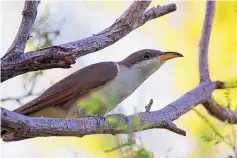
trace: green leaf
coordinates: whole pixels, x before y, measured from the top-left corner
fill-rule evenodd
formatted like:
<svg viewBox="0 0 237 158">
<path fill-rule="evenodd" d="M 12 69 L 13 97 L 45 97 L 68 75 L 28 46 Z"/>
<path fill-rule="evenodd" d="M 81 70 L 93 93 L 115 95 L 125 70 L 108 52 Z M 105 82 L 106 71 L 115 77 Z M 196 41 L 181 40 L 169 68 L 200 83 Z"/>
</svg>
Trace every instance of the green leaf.
<svg viewBox="0 0 237 158">
<path fill-rule="evenodd" d="M 211 129 L 213 133 L 213 135 L 217 136 L 222 139 L 224 140 L 224 137 L 223 136 L 218 130 L 211 122 L 208 118 L 196 109 L 194 108 L 192 108 L 192 112 L 193 111 L 208 124 Z M 208 140 L 208 139 L 209 138 L 205 139 Z"/>
<path fill-rule="evenodd" d="M 146 129 L 152 125 L 153 124 L 147 122 L 143 124 L 141 128 L 141 130 L 142 130 Z"/>
<path fill-rule="evenodd" d="M 237 87 L 237 76 L 235 76 L 229 79 L 225 82 L 224 83 L 224 87 L 227 88 L 232 88 Z"/>
<path fill-rule="evenodd" d="M 149 151 L 143 147 L 141 147 L 135 152 L 135 156 L 133 157 L 138 158 L 153 158 L 154 157 L 153 153 Z"/>
<path fill-rule="evenodd" d="M 201 139 L 205 142 L 210 142 L 214 140 L 214 137 L 211 135 L 207 135 L 205 134 L 201 136 Z"/>
<path fill-rule="evenodd" d="M 134 114 L 133 121 L 132 126 L 133 124 L 133 129 L 135 130 L 139 130 L 137 131 L 141 130 L 140 127 L 141 129 L 140 123 L 140 119 L 138 114 Z"/>
<path fill-rule="evenodd" d="M 226 107 L 229 111 L 231 107 L 231 99 L 230 94 L 230 90 L 231 89 L 227 88 L 224 94 L 225 94 L 225 96 L 227 103 Z"/>
</svg>

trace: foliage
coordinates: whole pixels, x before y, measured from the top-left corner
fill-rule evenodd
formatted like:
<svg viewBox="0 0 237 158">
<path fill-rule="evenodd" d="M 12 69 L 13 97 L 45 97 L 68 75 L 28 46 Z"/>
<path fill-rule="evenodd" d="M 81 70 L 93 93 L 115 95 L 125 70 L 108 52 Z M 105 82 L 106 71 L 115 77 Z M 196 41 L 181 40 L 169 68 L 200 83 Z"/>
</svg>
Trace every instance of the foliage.
<svg viewBox="0 0 237 158">
<path fill-rule="evenodd" d="M 230 90 L 231 89 L 227 88 L 225 93 L 225 97 L 227 101 L 227 103 L 226 107 L 229 111 L 230 109 L 231 105 L 230 107 L 231 101 L 230 94 Z"/>
<path fill-rule="evenodd" d="M 136 155 L 133 157 L 138 158 L 153 158 L 154 157 L 152 152 L 149 151 L 143 147 L 141 147 L 137 150 L 136 150 L 134 155 Z"/>
<path fill-rule="evenodd" d="M 121 149 L 121 148 L 125 148 L 126 147 L 131 149 L 127 149 L 123 150 L 126 152 L 122 152 L 123 157 L 129 158 L 133 157 L 134 158 L 152 158 L 154 157 L 152 152 L 149 151 L 143 146 L 142 145 L 137 147 L 137 149 L 134 149 L 133 147 L 135 142 L 130 138 L 128 140 L 124 141 L 120 142 L 122 143 L 117 147 L 114 147 L 110 149 L 105 150 L 105 152 L 110 152 Z"/>
<path fill-rule="evenodd" d="M 224 83 L 224 87 L 228 88 L 237 87 L 237 76 L 235 76 L 229 79 Z"/>
<path fill-rule="evenodd" d="M 32 48 L 36 50 L 38 49 L 47 47 L 52 45 L 53 41 L 60 35 L 60 28 L 55 29 L 51 27 L 51 26 L 49 23 L 50 12 L 49 11 L 47 7 L 46 6 L 46 10 L 40 18 L 34 24 L 34 26 L 31 33 L 31 37 L 29 41 L 27 46 L 31 46 Z"/>
<path fill-rule="evenodd" d="M 223 143 L 227 144 L 233 151 L 235 155 L 237 155 L 236 146 L 236 142 L 237 144 L 235 137 L 236 137 L 235 132 L 234 125 L 229 124 L 226 122 L 225 121 L 225 125 L 230 126 L 232 129 L 233 135 L 229 134 L 225 136 L 215 127 L 214 123 L 213 123 L 203 114 L 199 111 L 197 109 L 193 108 L 192 110 L 202 119 L 204 120 L 206 124 L 210 127 L 211 131 L 210 133 L 205 133 L 202 135 L 201 136 L 201 140 L 202 140 L 207 143 L 214 142 L 214 145 L 219 145 L 217 144 Z M 231 104 L 230 89 L 227 88 L 225 91 L 224 96 L 227 102 L 227 105 L 224 106 L 229 110 L 230 110 L 232 105 Z"/>
<path fill-rule="evenodd" d="M 119 118 L 113 119 L 109 118 L 109 120 L 111 123 L 111 125 L 115 126 L 118 128 L 122 129 L 126 129 L 130 132 L 127 135 L 128 137 L 129 138 L 124 141 L 123 139 L 120 144 L 120 145 L 106 150 L 104 151 L 108 153 L 113 151 L 118 150 L 123 151 L 120 149 L 124 148 L 129 148 L 129 150 L 127 149 L 125 149 L 125 152 L 121 152 L 121 155 L 122 153 L 123 157 L 136 158 L 152 158 L 154 157 L 152 152 L 148 151 L 143 145 L 137 145 L 135 142 L 136 137 L 135 133 L 132 132 L 135 130 L 141 131 L 143 128 L 149 126 L 149 124 L 144 124 L 142 125 L 140 121 L 139 115 L 135 112 L 132 124 L 132 129 L 129 129 L 126 127 L 124 125 L 121 121 L 118 123 Z M 138 146 L 137 149 L 134 149 L 134 146 Z M 127 155 L 129 156 L 124 156 Z"/>
</svg>

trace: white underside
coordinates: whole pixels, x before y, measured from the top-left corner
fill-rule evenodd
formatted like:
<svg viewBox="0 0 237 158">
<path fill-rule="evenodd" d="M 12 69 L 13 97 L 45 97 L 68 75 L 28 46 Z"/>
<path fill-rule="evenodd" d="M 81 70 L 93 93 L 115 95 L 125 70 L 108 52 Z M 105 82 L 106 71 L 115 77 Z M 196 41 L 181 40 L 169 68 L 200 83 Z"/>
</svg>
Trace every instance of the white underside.
<svg viewBox="0 0 237 158">
<path fill-rule="evenodd" d="M 118 74 L 112 81 L 108 83 L 104 86 L 98 88 L 92 92 L 91 92 L 87 95 L 82 98 L 84 99 L 78 98 L 80 99 L 73 103 L 75 104 L 68 110 L 68 116 L 77 115 L 81 115 L 86 112 L 88 114 L 96 114 L 103 115 L 105 114 L 114 108 L 120 103 L 133 93 L 145 80 L 161 66 L 162 65 L 158 64 L 156 59 L 152 60 L 154 61 L 146 61 L 143 63 L 138 64 L 133 66 L 133 67 L 128 68 L 125 66 L 115 63 L 118 69 Z M 145 62 L 149 62 L 150 64 L 145 63 Z M 74 112 L 78 111 L 78 113 L 77 114 Z M 78 108 L 77 110 L 74 108 Z"/>
</svg>

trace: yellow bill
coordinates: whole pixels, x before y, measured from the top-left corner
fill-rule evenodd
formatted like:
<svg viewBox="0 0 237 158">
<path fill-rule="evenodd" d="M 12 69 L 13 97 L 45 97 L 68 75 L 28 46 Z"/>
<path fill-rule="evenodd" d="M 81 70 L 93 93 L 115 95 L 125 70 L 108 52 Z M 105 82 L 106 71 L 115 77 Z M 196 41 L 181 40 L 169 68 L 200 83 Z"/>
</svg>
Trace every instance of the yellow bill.
<svg viewBox="0 0 237 158">
<path fill-rule="evenodd" d="M 183 57 L 183 55 L 177 52 L 162 52 L 165 53 L 161 55 L 156 58 L 161 61 L 165 61 L 173 58 L 179 57 Z"/>
</svg>

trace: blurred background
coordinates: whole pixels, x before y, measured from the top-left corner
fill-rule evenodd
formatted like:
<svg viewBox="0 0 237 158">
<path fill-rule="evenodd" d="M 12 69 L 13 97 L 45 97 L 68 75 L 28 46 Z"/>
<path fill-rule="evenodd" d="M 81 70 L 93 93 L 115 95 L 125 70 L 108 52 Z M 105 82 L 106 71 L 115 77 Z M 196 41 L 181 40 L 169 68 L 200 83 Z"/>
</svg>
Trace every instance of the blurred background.
<svg viewBox="0 0 237 158">
<path fill-rule="evenodd" d="M 75 71 L 91 64 L 104 61 L 117 61 L 121 60 L 137 50 L 146 48 L 157 49 L 164 51 L 176 51 L 183 54 L 184 58 L 169 61 L 137 89 L 133 94 L 114 109 L 111 113 L 122 113 L 127 115 L 143 111 L 150 100 L 154 100 L 151 110 L 159 110 L 199 84 L 198 61 L 198 46 L 201 34 L 205 10 L 205 1 L 166 1 L 154 0 L 149 7 L 167 4 L 175 2 L 177 6 L 177 11 L 151 21 L 131 33 L 113 45 L 95 53 L 81 57 L 71 69 L 55 69 L 25 74 L 11 79 L 1 84 L 2 107 L 12 110 L 31 100 L 36 97 L 54 83 Z M 132 135 L 136 143 L 123 148 L 107 151 L 118 146 L 127 140 L 130 136 L 124 134 L 119 136 L 103 135 L 84 136 L 83 138 L 67 137 L 59 137 L 37 138 L 11 143 L 5 143 L 1 141 L 1 157 L 6 158 L 16 158 L 20 157 L 29 158 L 86 158 L 109 157 L 132 157 L 131 153 L 143 148 L 151 157 L 164 158 L 170 157 L 181 158 L 207 158 L 211 157 L 224 158 L 237 154 L 234 148 L 236 146 L 237 130 L 236 126 L 221 122 L 210 116 L 200 104 L 196 109 L 200 112 L 201 116 L 196 111 L 191 111 L 179 118 L 175 123 L 179 127 L 187 131 L 188 136 L 184 137 L 162 129 L 155 129 L 139 132 Z M 29 41 L 25 52 L 49 46 L 75 41 L 95 34 L 109 26 L 131 5 L 133 1 L 42 1 L 39 5 L 37 18 Z M 209 48 L 209 63 L 211 79 L 225 81 L 237 76 L 237 1 L 223 2 L 217 1 Z M 6 53 L 16 34 L 20 24 L 24 5 L 24 1 L 1 1 L 1 57 Z M 222 90 L 216 90 L 213 94 L 218 103 L 232 110 L 237 108 L 237 88 Z"/>
</svg>

